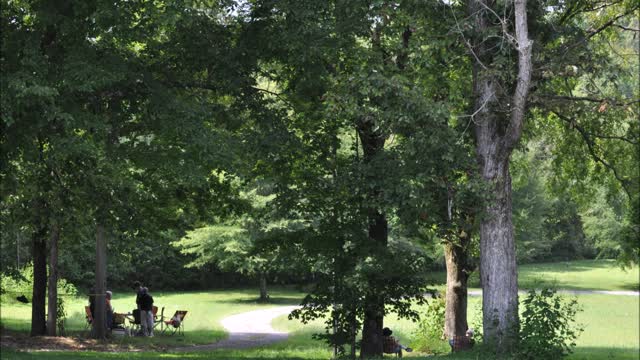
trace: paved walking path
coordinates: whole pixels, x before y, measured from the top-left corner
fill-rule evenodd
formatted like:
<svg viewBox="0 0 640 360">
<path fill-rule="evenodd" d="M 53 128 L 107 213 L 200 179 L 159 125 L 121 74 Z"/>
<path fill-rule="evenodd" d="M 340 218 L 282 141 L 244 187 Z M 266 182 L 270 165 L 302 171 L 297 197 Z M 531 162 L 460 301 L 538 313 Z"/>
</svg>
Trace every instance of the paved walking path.
<svg viewBox="0 0 640 360">
<path fill-rule="evenodd" d="M 173 349 L 173 351 L 185 352 L 196 351 L 203 351 L 219 349 L 241 349 L 266 345 L 286 340 L 289 335 L 285 332 L 281 332 L 274 330 L 271 326 L 271 322 L 277 317 L 288 314 L 298 306 L 285 306 L 247 312 L 231 316 L 224 318 L 221 322 L 223 326 L 229 333 L 228 338 L 212 344 L 184 347 Z"/>
</svg>

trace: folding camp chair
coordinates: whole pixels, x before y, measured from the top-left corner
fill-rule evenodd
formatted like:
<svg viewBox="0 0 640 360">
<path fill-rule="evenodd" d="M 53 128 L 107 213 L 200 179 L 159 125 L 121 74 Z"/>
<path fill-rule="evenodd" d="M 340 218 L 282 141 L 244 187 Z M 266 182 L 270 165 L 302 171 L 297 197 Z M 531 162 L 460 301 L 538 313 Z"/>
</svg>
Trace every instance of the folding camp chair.
<svg viewBox="0 0 640 360">
<path fill-rule="evenodd" d="M 132 312 L 133 318 L 133 322 L 130 321 L 130 330 L 132 337 L 141 333 L 141 317 L 140 310 L 135 308 Z"/>
<path fill-rule="evenodd" d="M 85 306 L 85 316 L 86 320 L 85 327 L 85 331 L 90 329 L 93 321 L 93 317 L 90 308 L 90 306 Z"/>
<path fill-rule="evenodd" d="M 153 306 L 152 313 L 153 311 L 154 321 L 154 326 L 153 324 L 154 330 L 159 323 L 161 327 L 161 331 L 162 331 L 164 324 L 165 320 L 164 319 L 164 313 L 165 307 L 162 307 L 160 314 L 161 315 L 156 314 L 158 313 L 158 308 L 157 306 Z"/>
<path fill-rule="evenodd" d="M 186 317 L 187 311 L 181 310 L 177 310 L 174 315 L 170 320 L 164 320 L 165 327 L 163 332 L 170 328 L 173 328 L 171 335 L 173 335 L 177 332 L 182 334 L 184 337 L 184 318 Z"/>
</svg>

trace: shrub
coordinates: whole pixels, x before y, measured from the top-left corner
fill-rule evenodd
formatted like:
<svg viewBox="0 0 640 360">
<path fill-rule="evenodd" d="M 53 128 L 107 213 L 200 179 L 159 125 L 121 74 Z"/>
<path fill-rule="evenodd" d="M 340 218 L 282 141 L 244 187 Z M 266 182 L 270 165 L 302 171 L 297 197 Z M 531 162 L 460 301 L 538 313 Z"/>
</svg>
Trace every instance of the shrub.
<svg viewBox="0 0 640 360">
<path fill-rule="evenodd" d="M 448 352 L 449 346 L 443 337 L 443 333 L 445 322 L 445 299 L 441 294 L 432 298 L 429 302 L 426 313 L 419 323 L 417 329 L 414 333 L 414 340 L 412 344 L 415 349 L 419 351 L 436 354 Z"/>
<path fill-rule="evenodd" d="M 523 302 L 524 309 L 521 317 L 520 340 L 517 352 L 517 358 L 525 360 L 530 359 L 545 359 L 549 360 L 558 359 L 571 353 L 578 335 L 584 330 L 580 326 L 575 324 L 575 316 L 580 309 L 576 299 L 566 301 L 553 290 L 549 289 L 542 289 L 539 293 L 531 289 Z"/>
</svg>

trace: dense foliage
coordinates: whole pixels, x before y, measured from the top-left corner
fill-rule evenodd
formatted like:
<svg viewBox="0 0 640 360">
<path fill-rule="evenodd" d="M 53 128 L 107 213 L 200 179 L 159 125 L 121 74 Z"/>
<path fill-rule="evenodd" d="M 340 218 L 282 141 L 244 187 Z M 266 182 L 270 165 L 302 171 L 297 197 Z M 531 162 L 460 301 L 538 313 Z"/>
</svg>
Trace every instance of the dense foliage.
<svg viewBox="0 0 640 360">
<path fill-rule="evenodd" d="M 108 286 L 124 288 L 137 279 L 154 288 L 180 289 L 230 285 L 255 279 L 297 281 L 313 279 L 311 290 L 294 316 L 306 322 L 330 314 L 324 339 L 355 355 L 357 331 L 362 331 L 364 354 L 379 354 L 377 339 L 386 313 L 391 310 L 414 320 L 420 315 L 409 305 L 423 301 L 429 270 L 443 266 L 447 253 L 460 261 L 458 275 L 464 283 L 479 262 L 479 224 L 491 219 L 480 210 L 496 201 L 496 188 L 480 174 L 483 164 L 476 147 L 485 113 L 505 132 L 513 111 L 510 96 L 518 81 L 518 48 L 512 44 L 514 2 L 493 2 L 500 15 L 489 7 L 467 14 L 483 1 L 307 1 L 297 0 L 205 1 L 3 0 L 1 14 L 0 182 L 1 269 L 4 286 L 33 263 L 34 294 L 44 294 L 47 258 L 58 252 L 59 276 L 84 289 L 94 283 L 96 232 L 104 227 L 108 236 Z M 518 262 L 528 262 L 590 258 L 617 258 L 624 264 L 638 261 L 640 246 L 640 202 L 637 1 L 561 1 L 526 2 L 533 55 L 530 93 L 521 109 L 525 113 L 524 140 L 508 142 L 504 182 L 507 201 L 502 214 L 509 220 L 512 199 Z M 495 79 L 495 96 L 480 106 L 473 82 Z"/>
<path fill-rule="evenodd" d="M 559 359 L 570 354 L 576 345 L 575 341 L 579 335 L 583 331 L 580 325 L 575 324 L 577 312 L 581 311 L 575 299 L 565 300 L 552 289 L 543 289 L 538 292 L 531 289 L 523 301 L 523 307 L 518 354 L 518 359 L 541 359 L 550 360 Z"/>
</svg>

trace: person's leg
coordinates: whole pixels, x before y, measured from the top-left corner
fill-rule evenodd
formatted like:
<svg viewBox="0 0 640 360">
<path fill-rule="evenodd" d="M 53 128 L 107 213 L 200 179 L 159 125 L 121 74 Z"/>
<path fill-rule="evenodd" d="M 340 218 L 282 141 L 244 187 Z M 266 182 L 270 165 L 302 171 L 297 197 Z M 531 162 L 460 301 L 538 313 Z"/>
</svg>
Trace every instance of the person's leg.
<svg viewBox="0 0 640 360">
<path fill-rule="evenodd" d="M 147 330 L 148 323 L 147 321 L 148 313 L 147 311 L 141 310 L 140 313 L 141 322 L 142 334 L 144 336 L 148 336 L 148 328 Z"/>
<path fill-rule="evenodd" d="M 147 319 L 148 323 L 147 328 L 148 326 L 148 332 L 149 336 L 154 336 L 153 330 L 154 326 L 154 320 L 153 313 L 152 311 L 148 311 L 148 314 Z"/>
<path fill-rule="evenodd" d="M 411 352 L 413 351 L 412 348 L 405 346 L 401 344 L 399 345 L 400 347 L 400 349 L 405 350 L 407 352 Z"/>
</svg>

